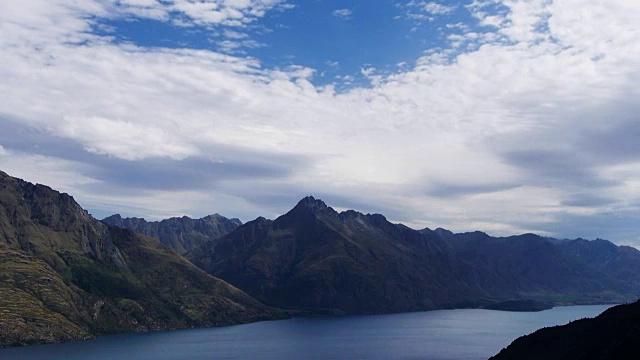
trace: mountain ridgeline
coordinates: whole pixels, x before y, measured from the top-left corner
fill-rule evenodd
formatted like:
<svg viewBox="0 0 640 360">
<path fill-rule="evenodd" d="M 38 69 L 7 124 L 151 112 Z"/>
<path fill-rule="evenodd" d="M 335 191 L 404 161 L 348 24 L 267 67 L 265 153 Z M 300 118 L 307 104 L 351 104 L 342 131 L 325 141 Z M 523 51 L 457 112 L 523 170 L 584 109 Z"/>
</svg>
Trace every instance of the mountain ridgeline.
<svg viewBox="0 0 640 360">
<path fill-rule="evenodd" d="M 262 301 L 282 307 L 342 313 L 369 313 L 423 310 L 460 305 L 475 293 L 459 277 L 460 272 L 444 241 L 431 241 L 419 233 L 404 226 L 391 224 L 381 215 L 363 215 L 354 211 L 349 211 L 339 214 L 319 200 L 309 197 L 304 199 L 293 210 L 273 221 L 259 218 L 240 227 L 220 240 L 188 253 L 187 257 L 199 267 L 236 285 Z"/>
<path fill-rule="evenodd" d="M 157 222 L 149 222 L 142 218 L 122 218 L 118 213 L 102 220 L 103 222 L 113 226 L 130 229 L 138 233 L 155 238 L 180 254 L 183 254 L 205 243 L 216 239 L 232 231 L 243 223 L 237 218 L 229 219 L 218 214 L 210 215 L 200 219 L 192 219 L 186 216 L 167 219 Z"/>
<path fill-rule="evenodd" d="M 456 234 L 443 229 L 416 230 L 390 222 L 381 214 L 364 214 L 351 210 L 340 213 L 314 197 L 304 198 L 291 210 L 273 221 L 261 217 L 246 223 L 216 215 L 195 220 L 184 217 L 155 222 L 111 216 L 102 222 L 95 220 L 70 197 L 43 185 L 35 185 L 0 172 L 0 346 L 18 345 L 89 338 L 100 334 L 223 325 L 287 317 L 286 309 L 307 313 L 380 313 L 473 307 L 521 311 L 541 310 L 551 305 L 629 302 L 637 299 L 640 293 L 640 251 L 601 240 L 557 240 L 530 234 L 498 238 L 479 232 Z"/>
<path fill-rule="evenodd" d="M 200 268 L 231 283 L 268 305 L 333 313 L 376 313 L 464 307 L 487 307 L 523 310 L 542 310 L 545 303 L 559 304 L 607 303 L 635 300 L 640 293 L 634 270 L 640 263 L 640 252 L 631 248 L 613 246 L 609 257 L 588 256 L 590 248 L 601 245 L 601 241 L 579 243 L 585 247 L 577 250 L 574 241 L 563 242 L 530 234 L 501 238 L 495 238 L 481 232 L 455 234 L 443 229 L 413 230 L 403 225 L 390 223 L 383 215 L 362 214 L 352 210 L 339 213 L 313 197 L 307 197 L 299 202 L 292 210 L 272 221 L 262 218 L 248 222 L 215 242 L 207 243 L 184 255 Z M 620 259 L 612 270 L 611 258 Z"/>
<path fill-rule="evenodd" d="M 278 318 L 282 313 L 261 304 L 243 292 L 221 280 L 207 274 L 156 240 L 127 230 L 109 226 L 96 220 L 77 204 L 71 196 L 57 192 L 46 186 L 29 183 L 0 172 L 0 346 L 18 345 L 83 339 L 107 333 L 143 331 L 232 324 Z"/>
</svg>

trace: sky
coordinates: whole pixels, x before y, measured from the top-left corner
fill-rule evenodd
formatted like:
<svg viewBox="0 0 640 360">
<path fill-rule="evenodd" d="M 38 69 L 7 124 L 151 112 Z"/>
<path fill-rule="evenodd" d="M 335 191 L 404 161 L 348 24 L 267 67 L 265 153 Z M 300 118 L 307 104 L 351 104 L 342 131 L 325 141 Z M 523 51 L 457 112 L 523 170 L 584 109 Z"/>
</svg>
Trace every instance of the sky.
<svg viewBox="0 0 640 360">
<path fill-rule="evenodd" d="M 290 209 L 304 196 L 313 195 L 336 209 L 384 214 L 389 220 L 417 228 L 446 228 L 456 232 L 480 230 L 498 236 L 530 232 L 561 238 L 602 238 L 640 248 L 640 3 L 636 0 L 469 0 L 452 1 L 378 0 L 0 0 L 0 171 L 68 193 L 98 219 L 114 213 L 154 220 L 185 215 L 196 218 L 215 213 L 248 221 L 260 216 L 274 218 Z"/>
</svg>

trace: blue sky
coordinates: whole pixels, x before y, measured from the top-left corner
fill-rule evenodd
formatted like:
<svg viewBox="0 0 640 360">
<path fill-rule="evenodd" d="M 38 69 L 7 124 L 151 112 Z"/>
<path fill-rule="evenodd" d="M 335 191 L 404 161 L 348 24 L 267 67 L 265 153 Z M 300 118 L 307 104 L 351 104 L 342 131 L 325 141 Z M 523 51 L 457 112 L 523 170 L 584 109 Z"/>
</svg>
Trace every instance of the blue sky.
<svg viewBox="0 0 640 360">
<path fill-rule="evenodd" d="M 284 69 L 291 66 L 302 66 L 316 70 L 311 81 L 316 85 L 337 84 L 342 91 L 355 86 L 369 86 L 369 81 L 363 74 L 364 69 L 376 69 L 377 73 L 386 74 L 405 71 L 428 50 L 452 48 L 449 35 L 462 33 L 460 25 L 464 24 L 471 31 L 486 32 L 465 6 L 470 3 L 455 1 L 441 3 L 421 1 L 378 1 L 374 3 L 359 1 L 313 1 L 293 2 L 290 7 L 269 13 L 259 20 L 240 29 L 236 26 L 222 26 L 214 27 L 209 24 L 176 24 L 174 20 L 183 19 L 183 14 L 172 14 L 173 22 L 130 15 L 120 18 L 98 20 L 94 27 L 95 32 L 115 37 L 115 43 L 130 43 L 145 47 L 188 48 L 203 49 L 259 59 L 263 67 Z M 439 4 L 432 10 L 427 10 L 429 4 Z"/>
<path fill-rule="evenodd" d="M 414 228 L 443 227 L 457 232 L 481 230 L 497 236 L 529 232 L 558 237 L 608 238 L 620 244 L 640 245 L 640 119 L 640 88 L 640 6 L 636 0 L 589 1 L 577 0 L 354 1 L 218 0 L 23 0 L 0 2 L 0 170 L 29 181 L 43 183 L 70 194 L 98 218 L 114 213 L 156 219 L 186 215 L 198 218 L 215 212 L 246 221 L 262 216 L 273 218 L 287 211 L 303 196 L 314 195 L 336 208 L 380 213 Z"/>
</svg>

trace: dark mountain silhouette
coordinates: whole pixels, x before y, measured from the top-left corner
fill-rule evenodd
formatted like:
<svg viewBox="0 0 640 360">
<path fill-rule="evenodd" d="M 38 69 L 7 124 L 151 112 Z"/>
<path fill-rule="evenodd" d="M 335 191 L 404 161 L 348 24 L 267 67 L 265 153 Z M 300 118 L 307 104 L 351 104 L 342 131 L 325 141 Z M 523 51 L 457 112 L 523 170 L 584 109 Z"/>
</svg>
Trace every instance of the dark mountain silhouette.
<svg viewBox="0 0 640 360">
<path fill-rule="evenodd" d="M 209 241 L 212 241 L 230 232 L 243 223 L 237 218 L 229 219 L 218 214 L 211 215 L 198 219 L 192 219 L 186 216 L 167 219 L 157 222 L 149 222 L 142 218 L 122 218 L 119 214 L 115 214 L 104 219 L 102 221 L 110 225 L 133 230 L 138 233 L 158 239 L 164 244 L 176 250 L 179 254 L 183 254 Z"/>
<path fill-rule="evenodd" d="M 537 359 L 553 360 L 576 359 L 628 359 L 635 358 L 640 340 L 640 301 L 632 304 L 615 306 L 607 310 L 595 318 L 576 320 L 566 325 L 541 329 L 529 335 L 518 338 L 512 344 L 490 359 L 499 360 L 516 359 L 520 360 Z"/>
<path fill-rule="evenodd" d="M 288 307 L 339 312 L 362 313 L 405 311 L 452 307 L 475 296 L 456 275 L 460 273 L 443 242 L 430 241 L 419 233 L 404 226 L 391 224 L 381 215 L 365 215 L 352 211 L 338 213 L 319 200 L 308 196 L 289 212 L 274 221 L 259 218 L 240 227 L 214 244 L 209 244 L 188 254 L 188 258 L 210 273 L 223 277 L 267 303 Z"/>
<path fill-rule="evenodd" d="M 367 313 L 424 310 L 455 307 L 478 307 L 512 300 L 523 306 L 531 303 L 535 311 L 546 301 L 556 304 L 612 302 L 636 298 L 632 280 L 613 277 L 596 267 L 592 267 L 560 251 L 550 240 L 531 234 L 502 238 L 495 238 L 480 232 L 455 234 L 443 229 L 417 231 L 402 225 L 390 223 L 381 214 L 365 215 L 352 210 L 339 213 L 313 197 L 307 197 L 299 202 L 292 210 L 273 221 L 262 218 L 244 224 L 218 241 L 193 250 L 184 256 L 204 270 L 234 284 L 259 300 L 274 306 L 352 313 Z"/>
<path fill-rule="evenodd" d="M 235 287 L 205 273 L 154 239 L 136 234 L 132 231 L 109 226 L 94 219 L 68 195 L 59 193 L 44 185 L 34 185 L 0 172 L 0 346 L 15 345 L 82 339 L 105 333 L 142 331 L 231 324 L 269 319 L 282 315 L 278 312 L 259 303 Z"/>
<path fill-rule="evenodd" d="M 639 293 L 635 276 L 616 276 L 602 267 L 600 262 L 586 262 L 568 254 L 547 238 L 532 234 L 496 238 L 481 232 L 475 232 L 456 234 L 440 230 L 436 234 L 447 241 L 458 258 L 470 264 L 470 272 L 465 275 L 476 287 L 483 289 L 500 298 L 510 297 L 515 289 L 519 297 L 562 305 L 581 303 L 611 303 L 616 301 L 635 300 Z M 636 261 L 635 266 L 640 265 L 640 256 Z M 619 264 L 626 268 L 631 264 Z"/>
<path fill-rule="evenodd" d="M 556 243 L 557 248 L 572 258 L 602 272 L 606 273 L 623 282 L 630 282 L 636 292 L 640 297 L 640 255 L 640 251 L 634 248 L 627 246 L 618 246 L 606 240 L 598 239 L 591 241 L 580 239 L 575 240 L 561 241 Z"/>
</svg>

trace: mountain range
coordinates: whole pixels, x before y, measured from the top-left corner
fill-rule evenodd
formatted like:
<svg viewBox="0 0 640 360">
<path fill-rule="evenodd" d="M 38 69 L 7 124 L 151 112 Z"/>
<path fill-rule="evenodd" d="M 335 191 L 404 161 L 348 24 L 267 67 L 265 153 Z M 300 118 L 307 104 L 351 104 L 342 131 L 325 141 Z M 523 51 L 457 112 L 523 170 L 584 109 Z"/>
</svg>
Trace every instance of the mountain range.
<svg viewBox="0 0 640 360">
<path fill-rule="evenodd" d="M 640 251 L 627 247 L 620 247 L 602 240 L 587 242 L 582 240 L 562 241 L 531 234 L 498 238 L 479 232 L 456 234 L 443 229 L 414 230 L 400 224 L 393 224 L 380 214 L 364 214 L 351 210 L 339 213 L 318 199 L 307 197 L 299 202 L 292 210 L 272 221 L 261 218 L 246 223 L 223 237 L 186 253 L 185 257 L 202 269 L 233 284 L 262 302 L 271 306 L 337 313 L 375 313 L 440 309 L 444 308 L 493 306 L 504 301 L 532 301 L 535 309 L 544 301 L 554 304 L 607 303 L 635 300 L 640 293 L 634 269 L 640 264 Z M 603 244 L 611 250 L 607 256 L 594 256 Z"/>
<path fill-rule="evenodd" d="M 155 239 L 137 234 L 132 231 L 109 226 L 96 220 L 77 204 L 71 196 L 57 192 L 46 186 L 29 183 L 0 172 L 0 346 L 4 346 L 83 339 L 107 333 L 143 331 L 233 324 L 279 318 L 287 315 L 261 304 L 240 290 L 219 279 L 205 273 Z"/>
<path fill-rule="evenodd" d="M 180 218 L 175 218 L 166 219 L 161 221 L 149 222 L 142 218 L 123 218 L 120 214 L 116 214 L 101 220 L 106 224 L 123 228 L 131 229 L 135 232 L 148 236 L 156 238 L 161 242 L 181 254 L 185 253 L 212 240 L 227 234 L 243 223 L 237 218 L 229 219 L 218 214 L 211 215 L 198 219 L 194 219 L 184 216 Z"/>
<path fill-rule="evenodd" d="M 442 241 L 431 241 L 418 232 L 404 226 L 391 224 L 382 215 L 365 215 L 352 211 L 338 213 L 319 200 L 308 196 L 286 214 L 273 221 L 260 218 L 243 225 L 221 239 L 186 254 L 187 258 L 206 271 L 229 281 L 261 301 L 281 307 L 341 313 L 367 313 L 412 311 L 459 306 L 474 293 L 460 278 L 459 266 Z"/>
<path fill-rule="evenodd" d="M 544 309 L 549 304 L 616 303 L 637 300 L 640 290 L 637 274 L 640 267 L 640 251 L 601 240 L 559 240 L 531 234 L 497 238 L 481 232 L 456 234 L 444 229 L 414 229 L 390 222 L 381 214 L 364 214 L 352 210 L 337 212 L 320 200 L 307 196 L 285 214 L 272 221 L 261 217 L 246 223 L 216 215 L 194 220 L 186 217 L 154 222 L 114 215 L 101 222 L 89 215 L 70 195 L 60 193 L 44 185 L 35 185 L 0 172 L 0 346 L 74 340 L 109 333 L 223 325 L 287 317 L 291 313 L 381 313 L 469 307 L 482 307 L 520 311 Z"/>
</svg>

